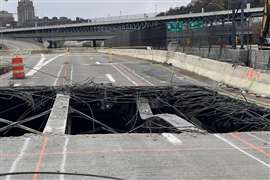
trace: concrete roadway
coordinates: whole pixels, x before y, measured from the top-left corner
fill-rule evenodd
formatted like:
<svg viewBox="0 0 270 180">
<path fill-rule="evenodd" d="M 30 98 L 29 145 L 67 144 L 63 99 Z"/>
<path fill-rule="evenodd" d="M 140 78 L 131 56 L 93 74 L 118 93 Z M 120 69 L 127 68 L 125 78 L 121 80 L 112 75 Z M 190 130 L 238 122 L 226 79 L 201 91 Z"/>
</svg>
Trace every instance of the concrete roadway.
<svg viewBox="0 0 270 180">
<path fill-rule="evenodd" d="M 266 180 L 270 179 L 270 132 L 254 132 L 250 133 L 210 134 L 185 133 L 179 134 L 133 134 L 99 135 L 70 136 L 64 135 L 47 135 L 41 136 L 27 135 L 16 138 L 0 138 L 0 173 L 23 171 L 54 171 L 84 173 L 111 176 L 134 180 L 166 179 L 170 180 L 191 179 L 216 179 L 255 180 L 259 179 Z M 91 80 L 97 83 L 111 83 L 117 86 L 137 86 L 144 85 L 149 86 L 191 83 L 197 83 L 186 77 L 178 74 L 174 75 L 167 69 L 159 65 L 152 64 L 148 62 L 131 58 L 94 53 L 66 53 L 64 54 L 34 55 L 25 57 L 27 79 L 13 81 L 10 74 L 0 76 L 0 83 L 2 87 L 11 84 L 18 86 L 54 85 L 59 86 L 66 84 L 86 83 Z M 43 179 L 99 179 L 75 176 L 43 175 L 23 175 L 17 176 L 0 177 L 4 180 L 17 179 L 30 179 L 34 180 Z"/>
<path fill-rule="evenodd" d="M 4 39 L 2 40 L 0 40 L 0 44 L 3 44 L 7 46 L 9 50 L 16 50 L 31 49 L 42 49 L 41 44 L 35 43 L 35 44 L 31 42 L 20 41 L 16 40 L 17 41 L 12 40 Z"/>
</svg>

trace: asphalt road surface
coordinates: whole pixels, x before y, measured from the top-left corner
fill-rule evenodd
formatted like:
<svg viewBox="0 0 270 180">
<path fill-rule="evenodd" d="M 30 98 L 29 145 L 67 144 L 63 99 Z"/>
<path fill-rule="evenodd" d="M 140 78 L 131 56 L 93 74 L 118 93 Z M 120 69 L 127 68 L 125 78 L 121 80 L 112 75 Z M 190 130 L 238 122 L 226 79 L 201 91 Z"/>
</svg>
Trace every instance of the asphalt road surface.
<svg viewBox="0 0 270 180">
<path fill-rule="evenodd" d="M 44 136 L 26 135 L 22 137 L 0 139 L 0 173 L 28 171 L 46 171 L 76 173 L 83 173 L 116 177 L 124 179 L 139 180 L 161 179 L 159 180 L 206 179 L 265 180 L 270 180 L 270 132 L 247 132 L 245 133 L 213 134 L 185 133 L 179 134 L 144 134 L 88 135 L 71 136 L 65 135 L 48 135 Z M 92 81 L 98 83 L 111 83 L 116 86 L 152 86 L 176 84 L 199 83 L 178 73 L 174 73 L 166 67 L 133 58 L 114 56 L 92 52 L 87 53 L 40 54 L 24 56 L 27 78 L 22 80 L 11 80 L 11 74 L 0 75 L 0 86 L 12 85 L 17 86 L 35 86 L 39 85 L 54 86 L 62 86 L 68 84 L 82 84 Z M 95 177 L 51 175 L 24 175 L 0 177 L 4 180 L 17 179 L 30 179 L 34 180 L 43 179 L 100 179 Z M 6 57 L 7 62 L 9 57 Z"/>
</svg>

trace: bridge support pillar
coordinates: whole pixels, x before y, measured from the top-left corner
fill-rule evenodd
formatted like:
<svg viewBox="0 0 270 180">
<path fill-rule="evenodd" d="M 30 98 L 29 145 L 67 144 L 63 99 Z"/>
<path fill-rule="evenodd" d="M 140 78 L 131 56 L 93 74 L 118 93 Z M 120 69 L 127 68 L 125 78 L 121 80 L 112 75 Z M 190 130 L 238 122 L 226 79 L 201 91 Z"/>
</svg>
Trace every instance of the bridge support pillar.
<svg viewBox="0 0 270 180">
<path fill-rule="evenodd" d="M 63 46 L 64 42 L 65 41 L 48 41 L 49 45 L 49 48 L 59 48 Z"/>
<path fill-rule="evenodd" d="M 97 40 L 93 40 L 93 47 L 97 47 Z"/>
</svg>

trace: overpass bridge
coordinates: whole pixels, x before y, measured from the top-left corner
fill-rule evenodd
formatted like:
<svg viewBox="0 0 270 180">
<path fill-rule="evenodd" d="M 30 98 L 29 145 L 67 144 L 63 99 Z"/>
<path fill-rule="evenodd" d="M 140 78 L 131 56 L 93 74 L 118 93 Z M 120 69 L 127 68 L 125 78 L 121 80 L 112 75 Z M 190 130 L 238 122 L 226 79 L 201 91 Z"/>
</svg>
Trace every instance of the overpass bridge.
<svg viewBox="0 0 270 180">
<path fill-rule="evenodd" d="M 177 21 L 181 20 L 187 23 L 191 21 L 198 20 L 202 21 L 206 24 L 222 23 L 231 22 L 233 18 L 232 10 L 225 10 L 223 11 L 207 12 L 178 15 L 167 16 L 149 17 L 130 19 L 99 22 L 94 22 L 74 24 L 51 26 L 34 27 L 24 28 L 8 29 L 0 30 L 4 37 L 20 39 L 34 39 L 40 41 L 47 41 L 53 43 L 57 41 L 74 40 L 93 40 L 95 45 L 95 40 L 106 40 L 118 35 L 121 31 L 133 31 L 146 29 L 156 27 L 172 21 Z M 263 13 L 263 8 L 247 8 L 244 10 L 246 18 L 250 17 L 253 18 L 258 17 L 262 17 Z M 236 15 L 236 19 L 240 19 L 241 13 L 237 11 Z"/>
</svg>

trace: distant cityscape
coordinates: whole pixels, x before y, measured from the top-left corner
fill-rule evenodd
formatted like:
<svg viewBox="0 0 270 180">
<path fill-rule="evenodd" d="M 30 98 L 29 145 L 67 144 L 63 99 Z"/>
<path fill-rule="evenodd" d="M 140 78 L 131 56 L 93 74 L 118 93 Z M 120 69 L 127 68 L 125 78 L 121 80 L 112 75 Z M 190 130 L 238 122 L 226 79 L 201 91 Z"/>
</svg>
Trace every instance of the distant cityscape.
<svg viewBox="0 0 270 180">
<path fill-rule="evenodd" d="M 66 24 L 85 23 L 93 22 L 110 21 L 122 19 L 129 19 L 140 18 L 153 17 L 157 16 L 158 13 L 150 13 L 131 15 L 111 16 L 98 18 L 86 19 L 78 17 L 76 17 L 75 20 L 70 19 L 72 18 L 66 17 L 51 17 L 53 18 L 45 17 L 37 17 L 35 13 L 35 8 L 32 0 L 19 0 L 18 3 L 17 9 L 17 13 L 9 13 L 11 12 L 5 11 L 0 11 L 0 28 L 5 28 L 26 27 L 39 27 L 41 26 L 60 25 Z M 15 20 L 14 15 L 15 14 L 17 15 L 17 21 Z"/>
<path fill-rule="evenodd" d="M 20 0 L 18 1 L 17 12 L 17 17 L 18 21 L 15 21 L 15 19 L 13 13 L 10 13 L 6 11 L 0 11 L 0 27 L 3 28 L 24 27 L 32 27 L 39 26 L 56 25 L 67 24 L 78 23 L 91 22 L 91 20 L 89 19 L 85 19 L 78 17 L 74 20 L 71 19 L 67 17 L 54 17 L 50 18 L 48 17 L 44 17 L 40 18 L 35 15 L 35 8 L 33 2 L 30 0 Z"/>
</svg>

